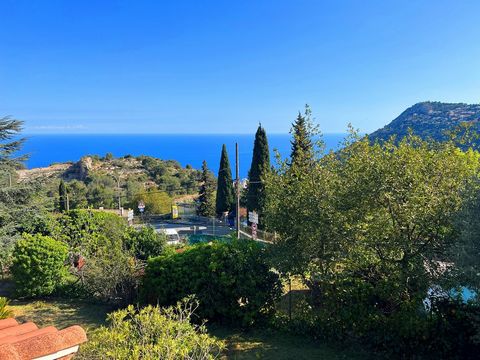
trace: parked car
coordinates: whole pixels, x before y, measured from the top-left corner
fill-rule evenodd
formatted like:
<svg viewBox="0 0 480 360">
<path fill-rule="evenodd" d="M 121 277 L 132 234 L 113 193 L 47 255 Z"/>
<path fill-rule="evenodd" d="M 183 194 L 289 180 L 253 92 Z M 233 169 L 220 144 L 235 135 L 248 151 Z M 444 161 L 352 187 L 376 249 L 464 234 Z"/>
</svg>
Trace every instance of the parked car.
<svg viewBox="0 0 480 360">
<path fill-rule="evenodd" d="M 167 243 L 171 245 L 178 244 L 182 243 L 181 242 L 181 240 L 177 230 L 175 229 L 159 229 L 158 232 L 161 233 L 165 234 L 167 237 Z"/>
</svg>

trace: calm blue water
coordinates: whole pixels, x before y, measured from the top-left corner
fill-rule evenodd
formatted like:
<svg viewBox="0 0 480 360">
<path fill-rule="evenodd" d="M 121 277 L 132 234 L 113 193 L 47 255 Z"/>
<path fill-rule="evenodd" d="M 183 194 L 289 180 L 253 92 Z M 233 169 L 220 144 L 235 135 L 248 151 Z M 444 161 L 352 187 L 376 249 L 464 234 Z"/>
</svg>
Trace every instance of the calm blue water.
<svg viewBox="0 0 480 360">
<path fill-rule="evenodd" d="M 189 164 L 196 168 L 201 168 L 202 161 L 206 160 L 210 169 L 217 174 L 220 158 L 221 147 L 225 142 L 234 174 L 235 148 L 235 142 L 239 143 L 240 176 L 246 177 L 251 163 L 254 135 L 236 135 L 232 134 L 210 135 L 154 134 L 150 135 L 99 135 L 28 135 L 23 151 L 31 155 L 25 166 L 30 168 L 47 166 L 55 162 L 78 161 L 82 156 L 95 154 L 102 156 L 110 151 L 116 158 L 129 154 L 136 156 L 141 155 L 147 155 L 166 160 L 176 160 L 184 166 Z M 274 134 L 268 136 L 270 149 L 272 150 L 272 162 L 274 161 L 273 149 L 278 149 L 284 158 L 290 154 L 290 134 Z M 325 134 L 324 139 L 327 149 L 336 149 L 346 134 Z"/>
</svg>

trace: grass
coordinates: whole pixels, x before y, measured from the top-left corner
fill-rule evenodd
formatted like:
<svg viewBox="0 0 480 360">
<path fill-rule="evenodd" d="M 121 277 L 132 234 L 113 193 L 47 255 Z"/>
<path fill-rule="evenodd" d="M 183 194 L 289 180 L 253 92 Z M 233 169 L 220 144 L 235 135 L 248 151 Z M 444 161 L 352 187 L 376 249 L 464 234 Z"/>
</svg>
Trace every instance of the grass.
<svg viewBox="0 0 480 360">
<path fill-rule="evenodd" d="M 227 350 L 222 359 L 247 360 L 259 359 L 268 360 L 309 360 L 313 359 L 338 360 L 342 359 L 361 360 L 372 359 L 371 355 L 357 349 L 341 348 L 299 336 L 290 335 L 274 331 L 262 330 L 256 330 L 248 332 L 235 331 L 229 328 L 221 327 L 211 327 L 210 332 L 214 335 L 226 341 L 227 343 Z"/>
<path fill-rule="evenodd" d="M 345 359 L 360 360 L 369 358 L 360 352 L 336 347 L 324 343 L 320 343 L 298 336 L 289 335 L 266 330 L 255 330 L 247 333 L 226 327 L 211 326 L 209 330 L 211 334 L 226 341 L 227 349 L 221 360 L 233 359 L 237 360 L 270 359 L 282 360 L 293 359 L 297 360 L 310 359 Z M 77 300 L 65 299 L 45 299 L 41 300 L 27 301 L 13 300 L 10 307 L 14 312 L 14 316 L 21 321 L 32 321 L 42 327 L 52 325 L 60 329 L 68 326 L 77 324 L 86 329 L 87 333 L 100 326 L 105 324 L 106 315 L 113 310 L 110 306 L 102 304 L 85 302 Z"/>
<path fill-rule="evenodd" d="M 43 300 L 35 300 L 31 301 L 17 300 L 10 301 L 10 307 L 13 311 L 16 318 L 21 322 L 28 321 L 32 321 L 42 327 L 52 325 L 60 329 L 73 325 L 80 325 L 88 332 L 100 326 L 105 324 L 106 315 L 113 310 L 111 306 L 68 299 L 45 299 Z"/>
</svg>

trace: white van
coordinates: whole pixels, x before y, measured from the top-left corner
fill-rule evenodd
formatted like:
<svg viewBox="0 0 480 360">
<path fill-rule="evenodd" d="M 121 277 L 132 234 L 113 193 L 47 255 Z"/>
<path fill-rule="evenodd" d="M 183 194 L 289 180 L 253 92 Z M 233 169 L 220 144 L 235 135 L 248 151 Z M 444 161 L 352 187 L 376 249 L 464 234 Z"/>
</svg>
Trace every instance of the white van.
<svg viewBox="0 0 480 360">
<path fill-rule="evenodd" d="M 176 229 L 159 229 L 158 232 L 161 233 L 165 234 L 167 237 L 167 243 L 171 245 L 180 244 L 181 242 L 181 240 L 179 235 Z"/>
</svg>

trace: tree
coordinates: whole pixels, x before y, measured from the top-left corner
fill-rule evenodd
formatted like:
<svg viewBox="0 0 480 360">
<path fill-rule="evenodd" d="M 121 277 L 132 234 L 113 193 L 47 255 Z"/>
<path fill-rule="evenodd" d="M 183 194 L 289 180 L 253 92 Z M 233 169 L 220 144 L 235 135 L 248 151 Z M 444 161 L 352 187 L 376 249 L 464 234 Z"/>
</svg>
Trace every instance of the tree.
<svg viewBox="0 0 480 360">
<path fill-rule="evenodd" d="M 315 157 L 314 139 L 313 138 L 317 133 L 317 127 L 314 125 L 311 117 L 312 113 L 309 106 L 305 104 L 305 110 L 303 115 L 300 111 L 297 117 L 291 128 L 290 133 L 292 134 L 293 138 L 291 142 L 291 147 L 290 166 L 295 167 L 304 168 L 305 166 L 309 166 Z"/>
<path fill-rule="evenodd" d="M 145 205 L 145 214 L 166 214 L 171 212 L 172 198 L 165 192 L 154 189 L 149 190 L 140 192 L 134 198 L 134 202 L 135 208 L 139 201 L 143 201 Z"/>
<path fill-rule="evenodd" d="M 281 239 L 275 249 L 281 251 L 276 268 L 302 274 L 313 283 L 328 283 L 335 277 L 347 274 L 360 274 L 373 283 L 387 281 L 392 288 L 383 295 L 389 295 L 389 301 L 401 301 L 405 296 L 418 299 L 424 298 L 429 285 L 436 280 L 438 261 L 445 260 L 450 242 L 455 234 L 454 218 L 463 205 L 465 189 L 479 171 L 478 153 L 471 151 L 463 152 L 450 143 L 442 144 L 425 142 L 411 135 L 398 143 L 393 139 L 381 144 L 372 144 L 366 138 L 349 145 L 337 153 L 328 155 L 319 160 L 304 176 L 298 177 L 283 167 L 268 179 L 267 186 L 269 197 L 267 216 L 269 228 L 278 232 Z"/>
<path fill-rule="evenodd" d="M 199 192 L 199 203 L 197 211 L 198 215 L 207 217 L 211 217 L 215 216 L 216 211 L 215 206 L 215 180 L 213 175 L 209 169 L 205 160 L 204 160 L 202 164 L 201 186 Z"/>
<path fill-rule="evenodd" d="M 19 151 L 25 140 L 24 138 L 16 140 L 10 140 L 15 138 L 17 134 L 21 132 L 23 124 L 23 122 L 7 116 L 7 117 L 0 118 L 0 170 L 7 170 L 21 166 L 21 162 L 25 160 L 27 156 L 20 156 L 14 157 L 14 154 Z"/>
<path fill-rule="evenodd" d="M 223 144 L 218 175 L 217 185 L 216 206 L 216 212 L 218 216 L 221 216 L 224 212 L 228 212 L 234 208 L 235 196 L 231 172 L 230 164 L 227 151 L 225 143 Z"/>
<path fill-rule="evenodd" d="M 265 186 L 264 181 L 266 176 L 270 170 L 270 156 L 267 136 L 265 130 L 260 124 L 257 130 L 255 137 L 252 160 L 251 167 L 249 173 L 249 180 L 247 194 L 247 207 L 249 211 L 256 211 L 259 215 L 260 223 L 264 214 L 265 202 Z"/>
<path fill-rule="evenodd" d="M 450 254 L 455 266 L 454 286 L 463 285 L 474 291 L 478 294 L 480 290 L 480 223 L 478 220 L 480 217 L 480 182 L 473 184 L 472 189 L 465 194 L 468 196 L 464 206 L 457 216 L 456 221 L 459 234 L 458 242 L 454 242 L 450 250 Z"/>
<path fill-rule="evenodd" d="M 66 186 L 63 180 L 61 180 L 59 186 L 59 208 L 60 212 L 63 212 L 67 210 L 69 206 L 68 205 L 68 198 Z"/>
<path fill-rule="evenodd" d="M 15 243 L 20 237 L 24 222 L 38 217 L 43 211 L 44 205 L 35 200 L 35 194 L 39 188 L 39 184 L 15 184 L 14 180 L 16 175 L 14 170 L 23 166 L 22 161 L 26 160 L 27 156 L 15 154 L 21 149 L 25 139 L 18 137 L 22 129 L 23 122 L 9 117 L 0 118 L 0 271 L 4 274 L 12 260 L 11 253 Z"/>
<path fill-rule="evenodd" d="M 80 209 L 88 207 L 87 194 L 87 187 L 83 181 L 75 180 L 71 180 L 66 184 L 66 188 L 68 195 L 69 209 Z"/>
<path fill-rule="evenodd" d="M 116 199 L 116 193 L 114 189 L 117 185 L 115 181 L 111 176 L 99 174 L 93 174 L 89 176 L 89 181 L 87 187 L 87 197 L 90 205 L 96 208 L 101 207 L 108 208 L 113 208 L 116 204 L 115 197 Z"/>
<path fill-rule="evenodd" d="M 13 254 L 13 261 L 11 269 L 17 293 L 22 296 L 35 296 L 50 295 L 64 279 L 67 273 L 65 262 L 67 258 L 67 247 L 61 242 L 49 237 L 38 234 L 34 235 L 24 234 L 22 239 L 17 242 Z"/>
</svg>

